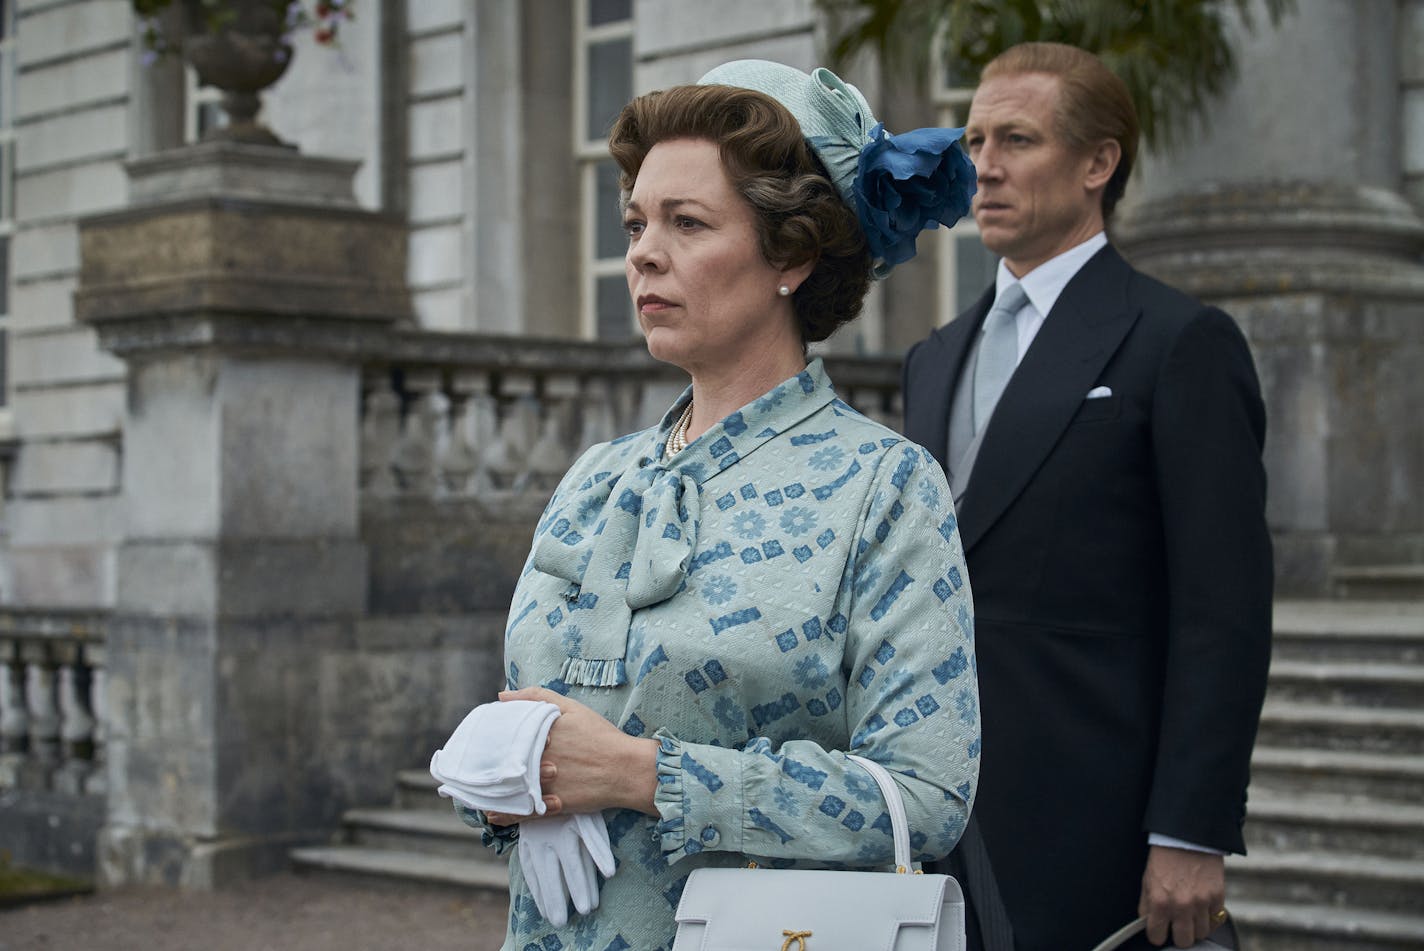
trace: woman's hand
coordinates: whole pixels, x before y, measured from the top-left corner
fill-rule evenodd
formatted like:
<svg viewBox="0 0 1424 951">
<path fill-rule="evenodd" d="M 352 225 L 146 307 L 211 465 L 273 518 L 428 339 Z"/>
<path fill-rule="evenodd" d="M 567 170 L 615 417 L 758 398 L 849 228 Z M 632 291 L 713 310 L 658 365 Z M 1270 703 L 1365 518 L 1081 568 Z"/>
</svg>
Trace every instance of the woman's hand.
<svg viewBox="0 0 1424 951">
<path fill-rule="evenodd" d="M 658 814 L 652 799 L 656 788 L 656 757 L 659 745 L 656 740 L 633 738 L 583 704 L 541 687 L 500 692 L 500 701 L 520 700 L 543 701 L 556 705 L 561 710 L 548 735 L 540 770 L 541 788 L 548 815 L 586 813 L 611 808 L 629 808 L 651 815 Z M 485 813 L 490 824 L 510 825 L 525 818 L 498 813 Z"/>
<path fill-rule="evenodd" d="M 557 798 L 547 793 L 548 785 L 555 775 L 555 769 L 549 761 L 543 760 L 540 767 L 540 779 L 542 798 L 546 808 L 546 814 L 552 815 L 558 811 L 558 802 Z M 502 827 L 518 824 L 531 818 L 530 816 L 522 816 L 485 810 L 484 815 L 486 820 L 489 824 Z"/>
</svg>

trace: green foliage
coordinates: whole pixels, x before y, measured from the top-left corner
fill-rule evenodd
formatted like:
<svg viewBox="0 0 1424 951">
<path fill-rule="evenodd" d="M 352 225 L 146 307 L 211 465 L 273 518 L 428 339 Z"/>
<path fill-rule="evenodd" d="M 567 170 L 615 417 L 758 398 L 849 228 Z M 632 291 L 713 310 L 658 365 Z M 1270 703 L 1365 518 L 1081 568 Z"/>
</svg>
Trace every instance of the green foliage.
<svg viewBox="0 0 1424 951">
<path fill-rule="evenodd" d="M 226 0 L 196 0 L 196 7 L 206 28 L 210 31 L 215 32 L 232 23 L 236 15 L 232 5 Z M 141 17 L 152 18 L 174 4 L 175 0 L 132 0 L 132 7 Z M 289 5 L 289 0 L 263 0 L 264 4 L 280 15 L 285 17 Z"/>
<path fill-rule="evenodd" d="M 1211 102 L 1225 90 L 1238 73 L 1229 24 L 1233 17 L 1249 31 L 1257 29 L 1258 0 L 817 0 L 845 28 L 836 31 L 832 53 L 836 64 L 867 46 L 879 51 L 884 61 L 912 75 L 925 75 L 936 53 L 945 57 L 938 65 L 964 77 L 976 77 L 983 66 L 1006 48 L 1028 40 L 1067 43 L 1094 52 L 1124 80 L 1135 102 L 1147 144 L 1168 146 L 1195 122 L 1205 122 Z M 1264 0 L 1265 15 L 1273 26 L 1295 8 L 1295 0 Z"/>
<path fill-rule="evenodd" d="M 7 852 L 0 852 L 0 908 L 60 895 L 69 895 L 92 891 L 92 884 L 76 879 L 14 867 Z"/>
<path fill-rule="evenodd" d="M 209 33 L 218 33 L 235 24 L 237 0 L 131 0 L 132 9 L 141 18 L 144 42 L 149 49 L 158 53 L 170 52 L 172 48 L 159 26 L 158 16 L 176 3 L 186 6 L 194 18 L 191 22 Z M 340 24 L 353 18 L 354 0 L 317 0 L 309 6 L 304 0 L 253 0 L 258 8 L 267 7 L 288 32 L 301 28 L 312 27 L 314 39 L 321 45 L 336 45 Z"/>
</svg>

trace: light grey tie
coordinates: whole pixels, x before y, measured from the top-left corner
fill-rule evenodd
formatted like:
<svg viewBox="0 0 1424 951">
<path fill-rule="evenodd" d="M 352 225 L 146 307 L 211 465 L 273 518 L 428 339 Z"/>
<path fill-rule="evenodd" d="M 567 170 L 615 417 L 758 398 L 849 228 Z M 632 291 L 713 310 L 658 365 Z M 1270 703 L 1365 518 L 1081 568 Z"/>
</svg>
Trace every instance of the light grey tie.
<svg viewBox="0 0 1424 951">
<path fill-rule="evenodd" d="M 989 419 L 1002 393 L 1018 362 L 1018 337 L 1015 316 L 1028 300 L 1020 282 L 1014 282 L 1000 292 L 983 325 L 975 372 L 973 394 L 973 427 L 976 434 L 981 431 Z"/>
</svg>

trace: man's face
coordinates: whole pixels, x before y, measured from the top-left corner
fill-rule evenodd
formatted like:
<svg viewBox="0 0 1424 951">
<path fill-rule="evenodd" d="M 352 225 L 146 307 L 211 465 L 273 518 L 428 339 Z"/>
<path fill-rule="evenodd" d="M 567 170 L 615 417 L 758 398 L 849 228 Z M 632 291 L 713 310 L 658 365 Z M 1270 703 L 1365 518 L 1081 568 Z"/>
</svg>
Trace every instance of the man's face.
<svg viewBox="0 0 1424 951">
<path fill-rule="evenodd" d="M 1104 228 L 1100 205 L 1102 181 L 1093 155 L 1076 152 L 1062 139 L 1055 124 L 1060 80 L 1048 74 L 1028 73 L 993 77 L 980 85 L 971 103 L 964 140 L 978 173 L 978 189 L 972 207 L 985 246 L 1003 257 L 1011 272 L 1019 278 L 1051 258 L 1082 242 Z"/>
</svg>

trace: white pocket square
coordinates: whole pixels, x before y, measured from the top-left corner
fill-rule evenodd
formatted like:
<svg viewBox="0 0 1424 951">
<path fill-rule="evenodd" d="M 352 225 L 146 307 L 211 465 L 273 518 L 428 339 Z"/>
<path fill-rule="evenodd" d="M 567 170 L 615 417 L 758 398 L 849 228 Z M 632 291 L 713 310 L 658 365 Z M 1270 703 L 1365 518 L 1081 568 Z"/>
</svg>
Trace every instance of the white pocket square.
<svg viewBox="0 0 1424 951">
<path fill-rule="evenodd" d="M 1113 391 L 1109 386 L 1097 386 L 1090 390 L 1084 398 L 1088 400 L 1103 398 L 1111 396 Z"/>
</svg>

